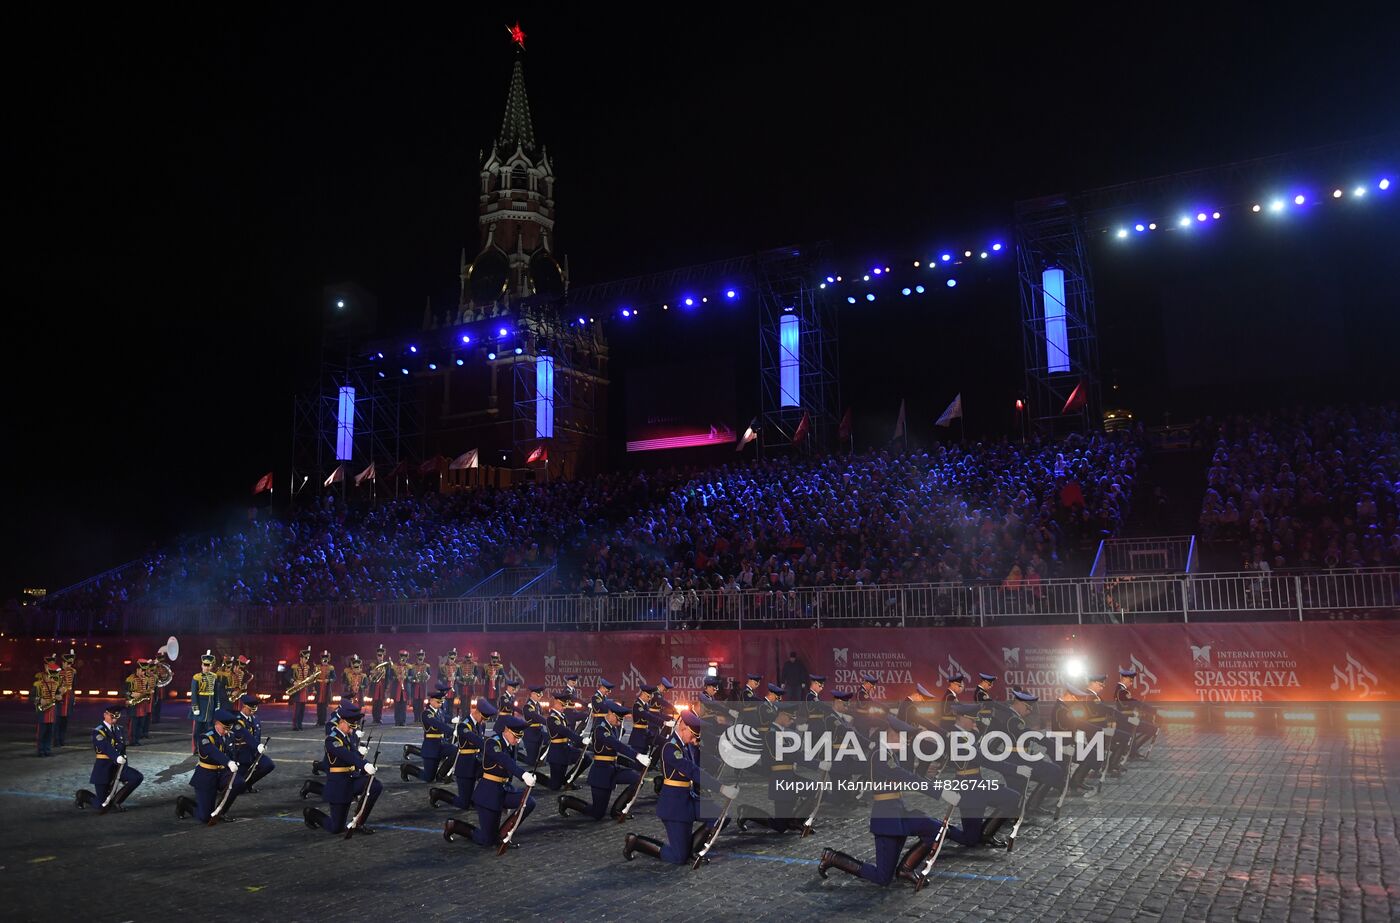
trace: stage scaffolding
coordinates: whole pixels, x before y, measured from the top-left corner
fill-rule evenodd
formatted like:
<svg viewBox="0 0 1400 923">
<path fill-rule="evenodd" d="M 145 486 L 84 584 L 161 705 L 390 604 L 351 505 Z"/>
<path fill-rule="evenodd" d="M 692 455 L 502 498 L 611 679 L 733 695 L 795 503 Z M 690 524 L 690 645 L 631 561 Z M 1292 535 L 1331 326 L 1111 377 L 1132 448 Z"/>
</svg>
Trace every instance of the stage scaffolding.
<svg viewBox="0 0 1400 923">
<path fill-rule="evenodd" d="M 512 439 L 517 455 L 524 460 L 540 444 L 549 450 L 551 463 L 560 463 L 565 478 L 577 477 L 576 465 L 590 454 L 582 451 L 588 441 L 602 439 L 607 429 L 599 421 L 599 403 L 606 400 L 608 348 L 599 323 L 588 314 L 566 317 L 569 308 L 538 304 L 523 307 L 517 321 L 522 354 L 498 357 L 497 361 L 511 364 L 513 408 Z"/>
<path fill-rule="evenodd" d="M 828 246 L 820 244 L 808 248 L 788 247 L 763 252 L 755 259 L 754 276 L 760 295 L 760 430 L 758 442 L 760 455 L 815 449 L 823 452 L 834 447 L 841 413 L 836 304 L 820 286 L 820 274 L 828 257 Z M 792 440 L 805 414 L 809 417 L 810 432 L 803 444 L 795 448 Z M 792 381 L 797 384 L 797 404 L 792 404 Z"/>
</svg>

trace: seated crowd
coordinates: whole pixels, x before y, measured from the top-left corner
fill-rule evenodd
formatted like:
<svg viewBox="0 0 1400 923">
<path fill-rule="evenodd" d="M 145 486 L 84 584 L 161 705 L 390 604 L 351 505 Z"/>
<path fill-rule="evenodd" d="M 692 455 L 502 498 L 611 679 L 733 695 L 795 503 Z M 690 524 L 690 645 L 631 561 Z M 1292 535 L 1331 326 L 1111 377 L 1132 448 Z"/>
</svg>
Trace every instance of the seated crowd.
<svg viewBox="0 0 1400 923">
<path fill-rule="evenodd" d="M 1027 444 L 1003 442 L 938 448 L 913 454 L 878 453 L 743 461 L 717 468 L 622 472 L 580 481 L 418 496 L 349 507 L 332 495 L 283 517 L 262 517 L 227 535 L 188 537 L 120 571 L 65 594 L 64 605 L 85 608 L 193 603 L 280 604 L 457 596 L 500 566 L 556 563 L 565 590 L 599 594 L 686 594 L 824 586 L 990 581 L 1033 590 L 1042 579 L 1065 575 L 1065 555 L 1116 531 L 1127 515 L 1140 450 L 1128 437 L 1101 435 Z"/>
<path fill-rule="evenodd" d="M 1400 408 L 1392 404 L 1352 409 L 1330 408 L 1234 417 L 1207 426 L 1205 445 L 1213 448 L 1199 521 L 1203 541 L 1233 548 L 1243 569 L 1266 571 L 1295 568 L 1312 570 L 1400 565 Z"/>
</svg>

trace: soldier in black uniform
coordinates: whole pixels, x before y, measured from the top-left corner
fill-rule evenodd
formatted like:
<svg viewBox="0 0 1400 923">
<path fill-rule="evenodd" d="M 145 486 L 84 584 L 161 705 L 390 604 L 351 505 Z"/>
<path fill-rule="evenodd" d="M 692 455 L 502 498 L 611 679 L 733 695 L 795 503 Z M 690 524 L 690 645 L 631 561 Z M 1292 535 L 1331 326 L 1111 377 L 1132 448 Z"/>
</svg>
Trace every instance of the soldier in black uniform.
<svg viewBox="0 0 1400 923">
<path fill-rule="evenodd" d="M 795 722 L 793 702 L 774 702 L 771 728 L 764 736 L 764 764 L 768 771 L 768 796 L 772 804 L 772 815 L 748 805 L 740 806 L 737 823 L 740 832 L 747 832 L 747 824 L 759 824 L 779 833 L 802 830 L 808 812 L 798 809 L 799 795 L 790 789 L 791 784 L 797 780 L 796 766 L 801 754 L 788 753 L 778 756 L 778 734 L 791 728 Z M 824 760 L 817 768 L 824 772 L 831 768 L 831 764 Z M 781 692 L 781 687 L 770 685 L 770 690 L 777 689 Z"/>
<path fill-rule="evenodd" d="M 1144 759 L 1145 755 L 1140 752 L 1143 745 L 1150 747 L 1157 737 L 1160 727 L 1151 719 L 1154 715 L 1154 710 L 1133 695 L 1132 690 L 1137 674 L 1136 668 L 1119 669 L 1120 678 L 1115 691 L 1115 701 L 1120 712 L 1140 719 L 1133 732 L 1133 739 L 1127 756 L 1128 760 Z"/>
</svg>

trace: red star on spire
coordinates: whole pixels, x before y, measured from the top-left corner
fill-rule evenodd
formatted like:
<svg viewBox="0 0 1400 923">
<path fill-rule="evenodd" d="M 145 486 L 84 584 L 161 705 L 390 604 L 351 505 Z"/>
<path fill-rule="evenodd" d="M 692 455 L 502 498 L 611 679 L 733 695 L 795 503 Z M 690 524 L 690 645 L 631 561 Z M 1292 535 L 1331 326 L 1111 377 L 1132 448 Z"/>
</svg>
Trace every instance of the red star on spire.
<svg viewBox="0 0 1400 923">
<path fill-rule="evenodd" d="M 525 50 L 525 43 L 526 34 L 521 27 L 518 21 L 515 25 L 506 27 L 512 42 L 518 46 L 522 51 Z"/>
</svg>

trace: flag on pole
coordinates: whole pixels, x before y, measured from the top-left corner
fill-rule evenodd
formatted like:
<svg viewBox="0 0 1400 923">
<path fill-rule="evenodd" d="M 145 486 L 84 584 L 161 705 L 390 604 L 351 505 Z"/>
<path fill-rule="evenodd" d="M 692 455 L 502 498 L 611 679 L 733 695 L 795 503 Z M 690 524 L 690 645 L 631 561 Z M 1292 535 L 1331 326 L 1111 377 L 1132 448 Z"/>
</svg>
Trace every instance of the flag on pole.
<svg viewBox="0 0 1400 923">
<path fill-rule="evenodd" d="M 809 412 L 804 411 L 804 415 L 796 429 L 793 436 L 792 442 L 794 446 L 800 445 L 808 436 L 810 429 L 810 417 Z"/>
<path fill-rule="evenodd" d="M 409 464 L 404 461 L 399 461 L 391 472 L 390 476 L 391 480 L 401 478 L 406 478 L 410 473 Z"/>
<path fill-rule="evenodd" d="M 755 416 L 744 431 L 736 447 L 736 452 L 741 452 L 746 445 L 756 440 L 759 430 L 757 418 Z"/>
<path fill-rule="evenodd" d="M 325 480 L 322 486 L 329 487 L 334 484 L 343 482 L 345 477 L 344 465 L 342 464 L 337 466 Z"/>
<path fill-rule="evenodd" d="M 354 485 L 357 487 L 367 480 L 370 481 L 375 481 L 377 476 L 375 465 L 372 461 L 365 469 L 354 477 Z"/>
<path fill-rule="evenodd" d="M 847 408 L 843 416 L 838 429 L 838 437 L 839 441 L 844 442 L 851 438 L 853 423 L 853 415 L 852 408 Z"/>
<path fill-rule="evenodd" d="M 946 427 L 950 426 L 953 420 L 963 417 L 963 410 L 961 402 L 961 395 L 959 392 L 935 423 L 941 427 Z"/>
<path fill-rule="evenodd" d="M 527 459 L 527 464 L 548 461 L 547 447 L 542 444 L 530 453 Z"/>
<path fill-rule="evenodd" d="M 263 492 L 273 490 L 273 472 L 269 472 L 259 478 L 252 489 L 252 494 L 255 496 Z"/>
<path fill-rule="evenodd" d="M 479 467 L 478 449 L 474 449 L 460 455 L 449 464 L 449 470 L 459 470 Z"/>
<path fill-rule="evenodd" d="M 425 476 L 436 473 L 440 473 L 442 463 L 446 460 L 441 456 L 436 456 L 426 460 L 419 465 L 418 472 L 420 476 Z"/>
<path fill-rule="evenodd" d="M 906 427 L 906 412 L 905 401 L 902 399 L 892 439 L 907 438 Z"/>
<path fill-rule="evenodd" d="M 1087 402 L 1087 390 L 1084 379 L 1080 379 L 1071 393 L 1061 413 L 1066 414 L 1084 407 Z"/>
</svg>

